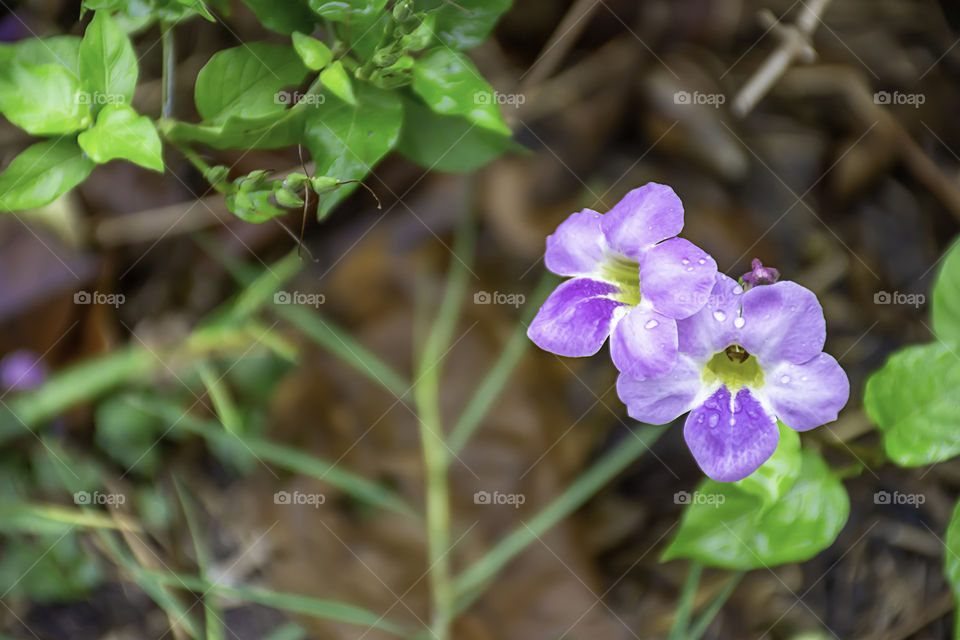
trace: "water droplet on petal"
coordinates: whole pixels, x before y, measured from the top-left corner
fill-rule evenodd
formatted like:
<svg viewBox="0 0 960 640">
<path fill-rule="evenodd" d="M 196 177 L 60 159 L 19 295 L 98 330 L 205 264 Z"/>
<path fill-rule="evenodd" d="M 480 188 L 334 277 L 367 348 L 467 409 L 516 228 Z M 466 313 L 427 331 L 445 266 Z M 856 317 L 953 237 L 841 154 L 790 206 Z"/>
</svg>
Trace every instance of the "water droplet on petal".
<svg viewBox="0 0 960 640">
<path fill-rule="evenodd" d="M 692 266 L 688 266 L 686 269 L 687 272 L 692 272 L 694 269 L 694 267 Z"/>
<path fill-rule="evenodd" d="M 738 318 L 735 318 L 734 323 L 733 323 L 736 328 L 741 328 L 744 326 L 745 322 L 744 318 L 740 317 L 736 317 Z"/>
<path fill-rule="evenodd" d="M 713 311 L 713 316 L 717 322 L 723 322 L 726 318 L 726 314 L 722 311 Z"/>
<path fill-rule="evenodd" d="M 780 379 L 781 384 L 786 384 L 790 382 L 790 377 L 787 375 L 783 375 Z"/>
<path fill-rule="evenodd" d="M 698 264 L 702 265 L 706 264 L 706 259 L 702 258 L 698 260 Z"/>
<path fill-rule="evenodd" d="M 743 293 L 743 291 L 742 287 L 738 284 L 733 288 L 732 293 L 735 295 L 739 295 Z"/>
<path fill-rule="evenodd" d="M 659 322 L 655 319 L 651 319 L 644 325 L 646 329 L 650 330 L 658 326 Z"/>
<path fill-rule="evenodd" d="M 808 376 L 805 376 L 805 375 L 801 377 L 801 381 L 804 382 L 806 382 L 808 380 Z"/>
<path fill-rule="evenodd" d="M 690 261 L 686 258 L 682 258 L 681 263 L 684 265 L 688 265 Z"/>
<path fill-rule="evenodd" d="M 734 426 L 736 422 L 736 421 L 734 417 L 731 417 L 729 420 L 729 424 L 730 426 Z"/>
<path fill-rule="evenodd" d="M 709 427 L 713 428 L 716 427 L 719 421 L 719 415 L 715 413 L 714 413 L 710 415 L 709 420 Z"/>
</svg>

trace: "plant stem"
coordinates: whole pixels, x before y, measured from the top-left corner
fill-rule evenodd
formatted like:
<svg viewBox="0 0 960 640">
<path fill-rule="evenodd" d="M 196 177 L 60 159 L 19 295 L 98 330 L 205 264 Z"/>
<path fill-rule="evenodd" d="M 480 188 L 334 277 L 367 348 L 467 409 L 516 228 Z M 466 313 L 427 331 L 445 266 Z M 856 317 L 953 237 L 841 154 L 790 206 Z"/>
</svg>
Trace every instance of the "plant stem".
<svg viewBox="0 0 960 640">
<path fill-rule="evenodd" d="M 173 31 L 174 24 L 169 22 L 162 22 L 160 26 L 161 30 L 162 59 L 162 118 L 173 118 L 174 90 L 175 54 L 175 43 Z"/>
<path fill-rule="evenodd" d="M 704 634 L 711 623 L 741 580 L 745 573 L 741 571 L 734 574 L 724 586 L 714 597 L 704 609 L 700 616 L 695 620 L 688 633 L 688 640 L 698 640 Z"/>
<path fill-rule="evenodd" d="M 455 598 L 450 559 L 450 502 L 448 476 L 448 465 L 451 457 L 444 436 L 440 407 L 440 380 L 443 361 L 449 350 L 469 278 L 469 263 L 473 256 L 475 236 L 469 213 L 464 212 L 458 225 L 452 259 L 446 287 L 439 311 L 417 361 L 414 396 L 419 422 L 426 477 L 426 511 L 428 546 L 428 568 L 433 604 L 431 630 L 434 640 L 448 640 L 451 636 Z"/>
<path fill-rule="evenodd" d="M 698 562 L 692 561 L 690 565 L 685 583 L 678 602 L 672 627 L 669 636 L 669 640 L 686 640 L 688 636 L 688 631 L 691 613 L 693 609 L 696 594 L 699 584 L 703 566 Z"/>
</svg>

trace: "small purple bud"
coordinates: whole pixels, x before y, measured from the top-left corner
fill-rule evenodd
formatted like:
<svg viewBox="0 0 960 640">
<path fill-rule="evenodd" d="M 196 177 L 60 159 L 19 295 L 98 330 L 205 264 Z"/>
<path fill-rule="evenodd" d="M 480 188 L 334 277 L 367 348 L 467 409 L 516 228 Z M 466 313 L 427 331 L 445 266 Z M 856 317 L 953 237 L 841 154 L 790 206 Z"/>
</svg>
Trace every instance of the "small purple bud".
<svg viewBox="0 0 960 640">
<path fill-rule="evenodd" d="M 759 259 L 752 259 L 752 270 L 741 277 L 741 280 L 747 289 L 755 286 L 772 284 L 778 281 L 780 275 L 778 270 L 772 267 L 764 267 Z"/>
<path fill-rule="evenodd" d="M 47 367 L 33 351 L 22 349 L 8 353 L 0 362 L 0 386 L 9 391 L 21 391 L 33 389 L 42 385 L 46 379 L 49 372 Z"/>
</svg>

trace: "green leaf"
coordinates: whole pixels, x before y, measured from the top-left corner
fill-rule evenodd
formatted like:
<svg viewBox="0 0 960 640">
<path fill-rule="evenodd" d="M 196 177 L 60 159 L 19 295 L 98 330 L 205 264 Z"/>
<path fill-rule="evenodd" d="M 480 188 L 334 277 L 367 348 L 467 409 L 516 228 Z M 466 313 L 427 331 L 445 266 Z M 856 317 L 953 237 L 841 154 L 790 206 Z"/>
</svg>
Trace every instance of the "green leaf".
<svg viewBox="0 0 960 640">
<path fill-rule="evenodd" d="M 450 172 L 467 172 L 475 170 L 508 151 L 521 148 L 508 136 L 480 127 L 459 116 L 442 116 L 427 108 L 419 99 L 404 95 L 404 122 L 400 140 L 397 147 L 399 152 L 414 162 L 430 170 Z"/>
<path fill-rule="evenodd" d="M 312 70 L 319 70 L 328 65 L 332 60 L 333 54 L 327 45 L 321 41 L 299 32 L 294 32 L 292 35 L 293 44 L 295 49 L 305 65 Z"/>
<path fill-rule="evenodd" d="M 418 60 L 413 70 L 413 89 L 433 111 L 443 115 L 459 115 L 484 128 L 507 135 L 512 132 L 503 122 L 493 90 L 466 56 L 443 47 L 439 47 L 429 51 Z"/>
<path fill-rule="evenodd" d="M 61 35 L 44 38 L 28 38 L 11 45 L 6 45 L 12 56 L 21 62 L 40 65 L 45 64 L 57 64 L 68 69 L 73 76 L 79 80 L 80 76 L 79 67 L 79 55 L 81 38 L 76 36 Z"/>
<path fill-rule="evenodd" d="M 86 91 L 90 94 L 89 101 L 95 114 L 104 104 L 121 103 L 129 104 L 132 100 L 138 77 L 138 61 L 129 37 L 106 12 L 98 11 L 88 26 L 79 47 L 79 69 Z"/>
<path fill-rule="evenodd" d="M 289 35 L 298 30 L 303 31 L 312 31 L 312 26 L 316 19 L 316 15 L 310 10 L 305 1 L 301 0 L 285 0 L 281 3 L 274 0 L 241 0 L 244 4 L 252 10 L 261 24 L 268 29 L 285 35 Z"/>
<path fill-rule="evenodd" d="M 176 0 L 179 4 L 187 8 L 211 22 L 216 22 L 216 20 L 202 0 Z"/>
<path fill-rule="evenodd" d="M 316 175 L 336 177 L 343 181 L 363 179 L 377 162 L 393 148 L 398 140 L 403 116 L 401 103 L 395 93 L 380 89 L 365 83 L 357 83 L 357 104 L 356 108 L 332 96 L 323 104 L 308 113 L 304 134 L 305 142 L 316 164 Z M 322 219 L 358 185 L 350 184 L 320 196 L 317 216 Z"/>
<path fill-rule="evenodd" d="M 802 463 L 798 477 L 788 492 L 778 501 L 766 507 L 761 498 L 740 488 L 735 484 L 704 480 L 696 491 L 706 499 L 695 501 L 686 508 L 678 532 L 664 553 L 663 559 L 689 558 L 710 566 L 745 570 L 807 560 L 832 544 L 847 520 L 849 513 L 849 498 L 842 484 L 817 453 L 807 450 L 802 453 Z"/>
<path fill-rule="evenodd" d="M 162 449 L 157 446 L 157 440 L 163 431 L 162 424 L 152 415 L 143 410 L 133 402 L 129 396 L 114 396 L 101 403 L 97 408 L 95 414 L 95 440 L 99 447 L 111 458 L 123 466 L 125 470 L 131 470 L 150 477 L 161 461 Z"/>
<path fill-rule="evenodd" d="M 335 22 L 355 23 L 362 20 L 366 20 L 368 24 L 382 12 L 386 4 L 386 0 L 309 0 L 309 6 L 314 12 L 322 17 Z"/>
<path fill-rule="evenodd" d="M 285 109 L 287 105 L 279 91 L 285 87 L 299 85 L 309 72 L 294 49 L 289 46 L 264 43 L 251 43 L 217 52 L 199 72 L 195 89 L 195 101 L 198 111 L 205 122 L 215 124 L 223 122 L 229 117 L 256 118 L 277 114 Z"/>
<path fill-rule="evenodd" d="M 167 120 L 159 124 L 167 137 L 176 142 L 199 142 L 217 149 L 276 149 L 295 145 L 301 142 L 306 108 L 295 108 L 254 118 L 244 118 L 236 116 L 228 116 L 222 123 L 194 125 L 177 121 Z"/>
<path fill-rule="evenodd" d="M 933 288 L 932 299 L 932 320 L 935 333 L 942 340 L 960 344 L 960 239 L 948 249 Z"/>
<path fill-rule="evenodd" d="M 802 462 L 799 434 L 782 423 L 778 421 L 780 439 L 777 448 L 774 453 L 762 466 L 749 476 L 735 483 L 739 488 L 748 493 L 758 496 L 767 504 L 772 504 L 784 495 L 793 485 L 799 475 Z"/>
<path fill-rule="evenodd" d="M 71 133 L 90 125 L 90 106 L 84 102 L 80 84 L 76 77 L 66 68 L 58 64 L 33 64 L 14 60 L 0 71 L 0 110 L 12 123 L 33 135 L 53 135 Z"/>
<path fill-rule="evenodd" d="M 426 0 L 422 3 L 417 3 L 417 9 L 435 10 L 437 15 L 436 30 L 438 38 L 446 45 L 459 50 L 466 50 L 481 44 L 489 35 L 501 15 L 510 8 L 513 0 L 458 0 L 454 3 L 447 0 Z"/>
<path fill-rule="evenodd" d="M 351 105 L 356 106 L 357 102 L 351 80 L 343 66 L 341 61 L 338 60 L 330 65 L 320 73 L 320 79 L 323 86 L 336 96 Z"/>
<path fill-rule="evenodd" d="M 81 133 L 78 137 L 78 143 L 94 162 L 102 164 L 114 159 L 124 159 L 154 171 L 163 172 L 162 145 L 158 134 L 151 119 L 137 114 L 132 107 L 125 104 L 108 105 L 100 112 L 95 126 Z"/>
<path fill-rule="evenodd" d="M 94 167 L 94 163 L 85 155 L 73 139 L 60 138 L 35 144 L 20 153 L 0 176 L 0 211 L 14 211 L 42 206 L 49 203 L 84 180 Z"/>
<path fill-rule="evenodd" d="M 888 457 L 898 465 L 908 467 L 920 466 L 945 460 L 960 454 L 960 358 L 957 354 L 958 346 L 941 343 L 908 347 L 896 352 L 881 369 L 872 374 L 865 385 L 864 406 L 868 414 L 882 431 L 884 448 Z"/>
</svg>

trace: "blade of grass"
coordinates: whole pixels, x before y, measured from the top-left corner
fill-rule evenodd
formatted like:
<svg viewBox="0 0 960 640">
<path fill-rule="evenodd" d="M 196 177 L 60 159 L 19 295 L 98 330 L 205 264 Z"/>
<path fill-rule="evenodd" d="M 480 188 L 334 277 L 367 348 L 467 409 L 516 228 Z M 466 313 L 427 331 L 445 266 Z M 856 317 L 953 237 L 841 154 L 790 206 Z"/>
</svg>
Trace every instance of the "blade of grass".
<svg viewBox="0 0 960 640">
<path fill-rule="evenodd" d="M 202 361 L 197 364 L 197 370 L 211 400 L 217 415 L 224 428 L 230 433 L 236 435 L 243 432 L 243 423 L 242 416 L 223 380 L 208 361 Z"/>
<path fill-rule="evenodd" d="M 263 640 L 307 640 L 308 634 L 306 630 L 298 624 L 293 622 L 289 622 L 275 629 L 260 639 Z"/>
<path fill-rule="evenodd" d="M 256 436 L 231 434 L 223 429 L 217 422 L 202 420 L 184 412 L 181 407 L 165 399 L 137 396 L 133 401 L 143 410 L 156 416 L 183 430 L 200 436 L 210 441 L 228 444 L 240 441 L 254 455 L 263 461 L 292 472 L 311 476 L 336 487 L 357 500 L 390 510 L 415 519 L 419 519 L 417 512 L 395 493 L 384 487 L 363 477 L 343 469 L 327 461 Z"/>
<path fill-rule="evenodd" d="M 642 426 L 627 436 L 583 473 L 561 494 L 545 507 L 538 511 L 533 518 L 513 531 L 458 576 L 455 583 L 458 600 L 457 608 L 460 612 L 482 593 L 482 589 L 517 555 L 546 532 L 581 506 L 611 480 L 647 451 L 650 447 L 664 432 L 665 427 Z"/>
<path fill-rule="evenodd" d="M 230 597 L 293 613 L 352 624 L 357 626 L 381 630 L 398 636 L 405 637 L 407 630 L 397 623 L 392 622 L 373 612 L 353 604 L 276 591 L 260 587 L 229 585 L 211 582 L 200 577 L 169 572 L 141 570 L 159 583 L 169 587 L 184 588 L 194 592 L 215 594 L 224 597 Z"/>
<path fill-rule="evenodd" d="M 197 516 L 187 498 L 179 479 L 174 475 L 174 484 L 184 515 L 194 548 L 200 576 L 203 580 L 209 580 L 210 557 L 200 529 Z M 202 598 L 205 616 L 205 622 L 206 640 L 225 640 L 226 629 L 223 620 L 223 613 L 214 597 L 204 594 Z"/>
<path fill-rule="evenodd" d="M 707 630 L 714 619 L 746 573 L 741 571 L 732 575 L 728 581 L 723 587 L 710 601 L 704 608 L 699 617 L 696 618 L 689 631 L 687 640 L 699 640 Z"/>
<path fill-rule="evenodd" d="M 694 560 L 689 567 L 687 576 L 675 610 L 674 621 L 669 636 L 669 640 L 687 640 L 688 634 L 689 622 L 702 572 L 702 565 Z"/>
<path fill-rule="evenodd" d="M 286 321 L 293 325 L 310 338 L 365 376 L 382 386 L 397 397 L 401 397 L 407 393 L 410 387 L 409 382 L 375 354 L 355 340 L 345 331 L 326 319 L 317 311 L 294 305 L 275 305 L 273 311 Z M 198 234 L 195 241 L 231 274 L 238 283 L 247 286 L 256 279 L 255 269 L 227 254 L 220 246 L 205 235 Z"/>
<path fill-rule="evenodd" d="M 488 412 L 509 380 L 512 373 L 529 346 L 530 342 L 526 334 L 527 327 L 549 292 L 555 285 L 558 279 L 547 273 L 540 280 L 525 307 L 521 320 L 494 364 L 483 379 L 452 429 L 447 443 L 455 455 L 461 452 Z"/>
<path fill-rule="evenodd" d="M 440 381 L 444 360 L 448 352 L 459 317 L 469 277 L 468 262 L 472 261 L 475 245 L 475 230 L 470 216 L 465 212 L 458 223 L 451 264 L 443 297 L 438 313 L 425 340 L 422 351 L 416 359 L 416 379 L 414 390 L 426 476 L 425 480 L 428 559 L 428 578 L 430 583 L 433 609 L 430 629 L 436 640 L 449 640 L 454 616 L 455 595 L 450 559 L 450 504 L 448 475 L 449 451 L 445 441 L 440 410 Z"/>
<path fill-rule="evenodd" d="M 74 509 L 58 505 L 17 503 L 0 505 L 0 531 L 9 532 L 44 534 L 54 534 L 63 533 L 74 528 L 111 529 L 123 529 L 131 531 L 141 531 L 140 527 L 135 523 L 125 518 L 112 518 L 97 511 Z"/>
</svg>

